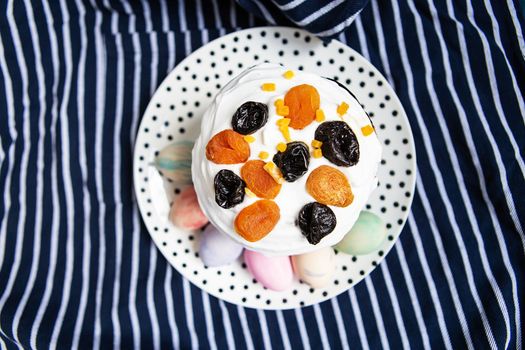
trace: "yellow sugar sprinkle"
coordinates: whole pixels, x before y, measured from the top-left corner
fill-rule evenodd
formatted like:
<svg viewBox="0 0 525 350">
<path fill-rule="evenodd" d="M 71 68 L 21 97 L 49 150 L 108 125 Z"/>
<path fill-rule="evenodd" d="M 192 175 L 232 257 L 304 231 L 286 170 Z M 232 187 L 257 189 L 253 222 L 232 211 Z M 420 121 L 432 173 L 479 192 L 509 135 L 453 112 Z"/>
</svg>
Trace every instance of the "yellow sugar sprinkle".
<svg viewBox="0 0 525 350">
<path fill-rule="evenodd" d="M 291 120 L 288 118 L 281 118 L 283 119 L 278 119 L 276 123 L 279 126 L 287 126 L 289 125 Z"/>
<path fill-rule="evenodd" d="M 255 137 L 251 135 L 245 135 L 244 138 L 245 141 L 249 143 L 251 143 L 255 141 Z"/>
<path fill-rule="evenodd" d="M 315 140 L 312 140 L 311 144 L 313 148 L 320 148 L 322 146 L 322 142 L 314 139 Z"/>
<path fill-rule="evenodd" d="M 275 91 L 275 84 L 273 83 L 263 83 L 261 87 L 263 91 Z"/>
<path fill-rule="evenodd" d="M 283 136 L 287 142 L 290 142 L 291 140 L 290 134 L 288 126 L 280 126 L 279 129 Z"/>
<path fill-rule="evenodd" d="M 286 150 L 287 146 L 286 144 L 281 142 L 281 143 L 278 144 L 276 148 L 277 148 L 278 151 L 283 152 Z"/>
<path fill-rule="evenodd" d="M 361 131 L 364 136 L 368 136 L 372 134 L 374 131 L 373 127 L 369 124 L 361 128 Z"/>
<path fill-rule="evenodd" d="M 321 149 L 317 149 L 319 148 L 315 149 L 314 150 L 312 153 L 313 158 L 320 158 L 322 157 L 322 153 Z"/>
<path fill-rule="evenodd" d="M 284 179 L 279 168 L 273 162 L 269 162 L 265 164 L 263 168 L 268 174 L 272 176 L 272 177 L 276 182 L 280 184 L 284 183 Z"/>
<path fill-rule="evenodd" d="M 346 102 L 342 102 L 337 108 L 337 113 L 341 116 L 343 116 L 347 111 L 349 107 L 349 106 Z"/>
<path fill-rule="evenodd" d="M 287 71 L 283 74 L 284 78 L 289 79 L 293 78 L 294 76 L 294 72 L 290 70 Z"/>
<path fill-rule="evenodd" d="M 245 187 L 245 191 L 246 195 L 253 198 L 258 197 L 247 187 Z"/>
<path fill-rule="evenodd" d="M 278 115 L 283 116 L 288 116 L 289 114 L 289 108 L 290 107 L 282 105 L 284 106 L 277 107 L 276 112 Z"/>
<path fill-rule="evenodd" d="M 268 152 L 262 151 L 259 153 L 259 157 L 260 159 L 264 159 L 268 158 L 269 155 Z"/>
<path fill-rule="evenodd" d="M 322 109 L 318 109 L 317 111 L 316 109 L 316 118 L 315 118 L 317 122 L 321 122 L 325 120 L 325 116 L 323 111 Z"/>
<path fill-rule="evenodd" d="M 282 99 L 277 99 L 274 103 L 275 107 L 278 108 L 284 106 L 284 100 Z"/>
</svg>

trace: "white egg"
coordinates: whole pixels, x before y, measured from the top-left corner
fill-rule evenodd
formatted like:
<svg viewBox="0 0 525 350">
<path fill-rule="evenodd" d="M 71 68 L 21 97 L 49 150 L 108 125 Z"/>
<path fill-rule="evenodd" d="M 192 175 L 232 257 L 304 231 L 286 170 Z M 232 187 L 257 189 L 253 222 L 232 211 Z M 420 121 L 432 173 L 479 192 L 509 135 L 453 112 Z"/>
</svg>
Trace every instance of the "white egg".
<svg viewBox="0 0 525 350">
<path fill-rule="evenodd" d="M 335 255 L 333 248 L 328 247 L 309 253 L 292 256 L 292 262 L 295 272 L 300 279 L 315 288 L 319 288 L 328 284 L 332 279 L 336 270 Z"/>
</svg>

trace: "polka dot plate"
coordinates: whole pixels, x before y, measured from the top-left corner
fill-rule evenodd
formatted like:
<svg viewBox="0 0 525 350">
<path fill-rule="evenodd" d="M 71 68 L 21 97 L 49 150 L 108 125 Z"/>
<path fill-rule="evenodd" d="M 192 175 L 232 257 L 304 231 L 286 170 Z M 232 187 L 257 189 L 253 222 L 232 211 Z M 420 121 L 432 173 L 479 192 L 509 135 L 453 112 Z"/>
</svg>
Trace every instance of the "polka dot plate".
<svg viewBox="0 0 525 350">
<path fill-rule="evenodd" d="M 394 91 L 380 72 L 354 50 L 335 40 L 326 44 L 304 31 L 283 27 L 258 27 L 226 35 L 205 45 L 183 60 L 165 79 L 152 98 L 144 114 L 136 141 L 133 167 L 136 196 L 145 225 L 158 248 L 173 267 L 199 288 L 223 300 L 247 307 L 267 309 L 287 309 L 315 304 L 340 294 L 358 283 L 377 267 L 395 243 L 407 218 L 414 191 L 416 171 L 414 142 L 406 115 Z M 214 268 L 205 267 L 198 255 L 199 232 L 189 232 L 173 226 L 168 219 L 170 205 L 180 192 L 179 188 L 162 177 L 152 164 L 157 153 L 170 143 L 183 140 L 195 141 L 200 129 L 201 117 L 216 94 L 226 83 L 245 69 L 264 61 L 280 63 L 292 69 L 309 71 L 334 79 L 347 86 L 359 100 L 371 117 L 383 146 L 383 158 L 378 175 L 380 184 L 369 200 L 366 208 L 381 217 L 388 229 L 388 238 L 375 253 L 359 256 L 352 256 L 341 253 L 336 255 L 337 271 L 331 283 L 324 288 L 314 289 L 297 280 L 288 292 L 275 292 L 266 289 L 252 278 L 241 258 L 230 265 Z"/>
</svg>

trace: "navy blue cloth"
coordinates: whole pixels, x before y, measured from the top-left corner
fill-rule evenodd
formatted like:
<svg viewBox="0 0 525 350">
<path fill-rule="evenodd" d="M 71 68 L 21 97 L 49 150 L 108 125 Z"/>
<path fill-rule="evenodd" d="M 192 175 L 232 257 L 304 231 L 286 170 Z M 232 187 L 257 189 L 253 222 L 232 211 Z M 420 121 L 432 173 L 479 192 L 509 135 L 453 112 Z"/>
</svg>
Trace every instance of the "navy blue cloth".
<svg viewBox="0 0 525 350">
<path fill-rule="evenodd" d="M 240 5 L 250 12 L 265 20 L 271 24 L 276 24 L 298 26 L 303 28 L 323 39 L 333 38 L 346 29 L 354 20 L 360 12 L 367 4 L 369 0 L 237 0 Z"/>
<path fill-rule="evenodd" d="M 525 69 L 524 20 L 518 0 L 435 0 L 393 1 L 372 0 L 338 38 L 360 52 L 384 73 L 394 87 L 408 113 L 417 146 L 418 179 L 414 201 L 407 225 L 386 260 L 363 282 L 334 299 L 315 306 L 281 312 L 260 311 L 238 307 L 211 297 L 182 278 L 158 253 L 140 219 L 132 188 L 132 149 L 140 118 L 155 88 L 177 62 L 208 41 L 235 30 L 268 24 L 230 1 L 207 0 L 193 1 L 63 0 L 51 1 L 5 0 L 0 5 L 0 348 L 13 348 L 212 348 L 385 348 L 446 349 L 522 348 L 525 297 L 525 168 L 522 155 L 525 151 Z M 279 15 L 283 21 L 298 21 L 316 11 L 311 8 Z M 257 2 L 273 15 L 278 7 L 261 0 Z M 320 25 L 311 31 L 327 30 Z"/>
</svg>

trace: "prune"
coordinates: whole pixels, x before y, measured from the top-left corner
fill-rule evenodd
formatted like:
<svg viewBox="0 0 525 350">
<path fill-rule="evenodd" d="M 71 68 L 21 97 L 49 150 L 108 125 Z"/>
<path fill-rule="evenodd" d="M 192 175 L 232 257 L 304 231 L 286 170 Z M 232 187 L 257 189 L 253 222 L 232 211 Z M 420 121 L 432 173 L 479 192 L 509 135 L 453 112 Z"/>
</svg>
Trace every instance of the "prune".
<svg viewBox="0 0 525 350">
<path fill-rule="evenodd" d="M 265 125 L 268 119 L 268 106 L 265 104 L 257 102 L 250 101 L 242 104 L 236 111 L 233 116 L 232 121 L 232 126 L 235 131 L 241 134 L 246 135 L 253 133 Z"/>
<path fill-rule="evenodd" d="M 279 152 L 274 155 L 273 161 L 279 168 L 285 180 L 292 183 L 302 176 L 307 172 L 310 160 L 310 155 L 308 147 L 305 143 L 297 141 L 286 144 L 285 152 Z"/>
<path fill-rule="evenodd" d="M 357 164 L 360 155 L 358 139 L 346 122 L 342 121 L 328 121 L 319 125 L 315 133 L 315 139 L 322 142 L 321 148 L 323 156 L 335 165 L 348 167 Z"/>
<path fill-rule="evenodd" d="M 223 169 L 218 172 L 214 178 L 215 198 L 216 203 L 221 207 L 227 209 L 231 208 L 240 203 L 244 200 L 245 190 L 246 184 L 240 177 L 230 170 Z"/>
<path fill-rule="evenodd" d="M 353 202 L 354 196 L 347 178 L 340 170 L 330 166 L 322 165 L 311 172 L 306 183 L 306 188 L 309 194 L 320 203 L 327 205 L 331 205 L 341 207 L 346 207 Z"/>
<path fill-rule="evenodd" d="M 335 228 L 337 223 L 336 217 L 333 211 L 326 205 L 316 202 L 312 202 L 305 205 L 300 212 L 296 223 L 299 227 L 302 233 L 307 239 L 310 244 L 316 245 L 327 235 L 331 233 Z"/>
<path fill-rule="evenodd" d="M 320 97 L 316 88 L 307 84 L 303 84 L 301 85 L 295 86 L 286 93 L 284 100 L 284 105 L 289 107 L 289 113 L 287 117 L 291 120 L 289 126 L 294 129 L 302 129 L 309 125 L 316 117 L 316 112 L 320 106 Z"/>
<path fill-rule="evenodd" d="M 206 147 L 206 155 L 207 159 L 217 164 L 233 164 L 242 163 L 246 161 L 250 155 L 250 149 L 249 145 L 240 134 L 232 130 L 223 130 L 212 137 Z"/>
<path fill-rule="evenodd" d="M 280 218 L 280 210 L 278 205 L 274 202 L 270 200 L 259 200 L 241 210 L 235 219 L 234 226 L 238 234 L 248 241 L 253 242 L 257 241 L 263 238 L 272 231 Z"/>
</svg>

